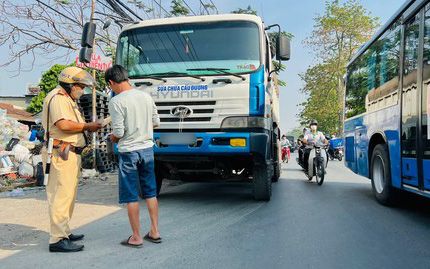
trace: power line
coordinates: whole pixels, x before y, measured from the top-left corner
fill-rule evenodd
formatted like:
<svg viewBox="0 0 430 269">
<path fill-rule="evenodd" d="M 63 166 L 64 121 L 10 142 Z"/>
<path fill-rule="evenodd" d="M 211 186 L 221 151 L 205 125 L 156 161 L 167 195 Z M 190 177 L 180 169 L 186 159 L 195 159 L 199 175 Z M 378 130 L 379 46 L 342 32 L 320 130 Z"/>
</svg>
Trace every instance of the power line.
<svg viewBox="0 0 430 269">
<path fill-rule="evenodd" d="M 106 1 L 118 15 L 128 19 L 128 20 L 133 21 L 134 21 L 133 18 L 128 15 L 118 4 L 115 0 L 106 0 Z"/>
<path fill-rule="evenodd" d="M 50 6 L 39 0 L 36 0 L 38 3 L 44 6 L 53 11 L 59 15 L 77 24 L 82 26 L 82 24 L 78 21 L 70 17 L 55 9 Z M 98 36 L 108 40 L 113 43 L 115 43 L 115 42 L 96 32 L 95 34 L 98 35 Z"/>
<path fill-rule="evenodd" d="M 182 1 L 188 8 L 193 14 L 194 15 L 196 16 L 197 15 L 194 11 L 188 4 L 185 0 L 182 0 Z"/>
<path fill-rule="evenodd" d="M 106 4 L 101 0 L 96 0 L 98 3 L 102 5 L 108 9 L 112 12 L 117 13 L 111 6 L 109 6 Z"/>
<path fill-rule="evenodd" d="M 139 16 L 132 10 L 126 5 L 119 0 L 114 0 L 124 8 L 127 10 L 137 18 L 140 20 L 142 20 L 144 19 Z"/>
<path fill-rule="evenodd" d="M 160 3 L 158 3 L 158 2 L 153 0 L 153 2 L 155 2 L 160 8 L 162 10 L 166 13 L 167 16 L 171 16 L 171 13 L 164 8 L 161 4 L 161 0 L 160 1 Z M 161 17 L 161 14 L 160 15 Z"/>
<path fill-rule="evenodd" d="M 205 4 L 204 4 L 202 0 L 200 0 L 201 7 L 202 7 L 206 10 L 207 14 L 207 15 L 211 15 L 210 14 Z M 203 13 L 205 12 L 200 12 Z"/>
<path fill-rule="evenodd" d="M 50 9 L 58 14 L 75 23 L 79 25 L 80 25 L 82 24 L 78 21 L 64 14 L 48 5 L 39 0 L 36 0 L 37 2 Z"/>
<path fill-rule="evenodd" d="M 215 9 L 217 14 L 219 14 L 219 12 L 216 6 L 212 0 L 209 0 L 211 4 L 212 4 Z"/>
</svg>

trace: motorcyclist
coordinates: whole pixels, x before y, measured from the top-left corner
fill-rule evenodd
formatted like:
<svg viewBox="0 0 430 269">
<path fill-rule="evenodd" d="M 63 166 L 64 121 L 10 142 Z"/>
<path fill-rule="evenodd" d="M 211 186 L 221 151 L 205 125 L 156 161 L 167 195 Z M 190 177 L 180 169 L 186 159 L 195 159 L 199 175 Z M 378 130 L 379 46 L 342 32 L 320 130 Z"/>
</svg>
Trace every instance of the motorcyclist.
<svg viewBox="0 0 430 269">
<path fill-rule="evenodd" d="M 328 156 L 334 156 L 334 152 L 335 154 L 333 143 L 334 139 L 336 139 L 336 135 L 334 133 L 333 135 L 332 133 L 331 138 L 329 142 L 329 146 L 328 151 L 327 153 L 330 155 Z"/>
<path fill-rule="evenodd" d="M 310 131 L 306 128 L 304 128 L 302 132 L 302 135 L 299 136 L 299 140 L 298 142 L 299 146 L 298 150 L 299 160 L 299 165 L 300 163 L 303 167 L 303 159 L 304 151 L 306 146 L 303 142 L 305 135 Z"/>
<path fill-rule="evenodd" d="M 327 145 L 328 141 L 323 133 L 318 131 L 318 124 L 317 120 L 312 120 L 310 123 L 310 131 L 304 136 L 303 141 L 303 142 L 306 146 L 306 147 L 303 154 L 303 162 L 305 169 L 305 171 L 308 171 L 308 165 L 309 157 L 310 153 L 314 146 L 315 145 Z"/>
<path fill-rule="evenodd" d="M 284 161 L 286 156 L 288 161 L 290 158 L 290 150 L 291 146 L 292 146 L 290 142 L 287 138 L 286 135 L 283 135 L 281 140 L 282 158 L 283 162 Z"/>
</svg>

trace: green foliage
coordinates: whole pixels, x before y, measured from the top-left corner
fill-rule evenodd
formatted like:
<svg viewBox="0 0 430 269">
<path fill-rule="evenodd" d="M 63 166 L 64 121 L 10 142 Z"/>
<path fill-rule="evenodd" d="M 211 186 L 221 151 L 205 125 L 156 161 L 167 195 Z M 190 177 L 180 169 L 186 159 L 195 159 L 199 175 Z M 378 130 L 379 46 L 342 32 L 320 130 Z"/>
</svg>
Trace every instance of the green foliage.
<svg viewBox="0 0 430 269">
<path fill-rule="evenodd" d="M 40 113 L 38 112 L 42 111 L 44 98 L 46 97 L 46 93 L 42 91 L 37 95 L 38 96 L 33 97 L 27 109 L 28 112 L 35 114 Z"/>
<path fill-rule="evenodd" d="M 279 34 L 278 32 L 269 32 L 268 35 L 270 40 L 271 46 L 272 55 L 275 55 L 276 53 L 276 46 Z M 281 71 L 285 71 L 286 68 L 284 64 L 281 63 L 281 64 L 276 60 L 272 60 L 272 62 L 276 71 L 277 72 L 275 72 L 278 76 Z M 281 34 L 282 36 L 286 36 L 291 39 L 293 38 L 293 34 L 282 31 Z M 278 79 L 278 85 L 281 86 L 287 86 L 287 83 L 284 81 L 280 79 Z"/>
<path fill-rule="evenodd" d="M 185 16 L 189 15 L 190 11 L 184 4 L 182 0 L 172 0 L 171 3 L 171 9 L 173 9 L 169 12 L 174 16 Z"/>
<path fill-rule="evenodd" d="M 257 11 L 252 9 L 252 8 L 249 4 L 248 7 L 245 9 L 239 8 L 233 11 L 232 12 L 232 13 L 237 14 L 242 14 L 257 15 Z"/>
<path fill-rule="evenodd" d="M 67 67 L 66 65 L 54 64 L 50 69 L 43 73 L 39 84 L 41 91 L 37 96 L 33 97 L 27 109 L 28 112 L 33 113 L 38 113 L 42 111 L 43 105 L 43 101 L 46 95 L 58 85 L 58 76 L 61 72 L 63 69 Z"/>
<path fill-rule="evenodd" d="M 58 84 L 58 77 L 62 70 L 66 68 L 67 66 L 65 65 L 55 64 L 47 71 L 43 73 L 39 84 L 40 87 L 43 92 L 47 93 L 54 89 Z"/>
<path fill-rule="evenodd" d="M 371 37 L 375 30 L 379 25 L 379 18 L 373 16 L 362 6 L 358 0 L 348 0 L 343 4 L 336 0 L 326 1 L 325 13 L 316 17 L 314 20 L 315 22 L 314 29 L 310 37 L 306 41 L 307 44 L 317 51 L 317 55 L 324 59 L 336 58 L 343 63 L 347 62 L 355 51 Z"/>
<path fill-rule="evenodd" d="M 299 137 L 299 136 L 303 134 L 303 130 L 304 126 L 300 126 L 295 128 L 294 129 L 289 131 L 289 132 L 286 133 L 287 136 L 293 136 L 295 139 L 296 141 Z"/>
<path fill-rule="evenodd" d="M 328 132 L 333 132 L 341 130 L 343 125 L 341 114 L 343 110 L 344 102 L 344 94 L 343 77 L 345 73 L 347 63 L 351 60 L 354 52 L 371 37 L 374 31 L 379 24 L 377 17 L 373 17 L 357 0 L 350 0 L 341 3 L 339 0 L 326 1 L 326 7 L 323 15 L 318 15 L 315 19 L 314 29 L 311 36 L 304 42 L 315 51 L 316 57 L 322 61 L 311 67 L 301 77 L 305 84 L 302 91 L 308 95 L 308 100 L 301 104 L 302 110 L 299 115 L 302 123 L 306 123 L 311 119 L 317 119 L 322 127 Z"/>
<path fill-rule="evenodd" d="M 301 75 L 302 80 L 305 81 L 305 86 L 302 90 L 309 98 L 302 104 L 303 108 L 299 115 L 300 119 L 302 125 L 307 126 L 312 119 L 316 119 L 319 123 L 321 131 L 332 133 L 338 130 L 339 114 L 337 83 L 336 77 L 334 74 L 336 64 L 332 62 L 320 64 L 308 69 L 304 75 Z"/>
</svg>

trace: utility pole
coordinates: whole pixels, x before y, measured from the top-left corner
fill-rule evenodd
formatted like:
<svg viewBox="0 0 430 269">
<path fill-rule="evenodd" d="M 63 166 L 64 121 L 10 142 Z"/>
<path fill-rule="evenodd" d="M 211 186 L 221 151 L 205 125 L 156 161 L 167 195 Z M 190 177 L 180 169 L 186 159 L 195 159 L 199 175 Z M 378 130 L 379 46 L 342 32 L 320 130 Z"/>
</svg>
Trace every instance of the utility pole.
<svg viewBox="0 0 430 269">
<path fill-rule="evenodd" d="M 93 85 L 92 92 L 92 119 L 94 123 L 97 119 L 96 102 L 96 87 L 97 86 Z M 93 132 L 92 137 L 93 157 L 93 168 L 96 168 L 96 148 L 97 144 L 96 137 L 96 132 Z M 91 12 L 90 21 L 94 23 L 94 16 L 96 4 L 96 0 L 92 0 L 91 5 Z M 93 54 L 95 53 L 96 45 L 96 38 L 94 38 L 93 45 Z M 92 71 L 92 75 L 94 79 L 95 82 L 96 80 L 96 71 L 94 68 Z"/>
</svg>

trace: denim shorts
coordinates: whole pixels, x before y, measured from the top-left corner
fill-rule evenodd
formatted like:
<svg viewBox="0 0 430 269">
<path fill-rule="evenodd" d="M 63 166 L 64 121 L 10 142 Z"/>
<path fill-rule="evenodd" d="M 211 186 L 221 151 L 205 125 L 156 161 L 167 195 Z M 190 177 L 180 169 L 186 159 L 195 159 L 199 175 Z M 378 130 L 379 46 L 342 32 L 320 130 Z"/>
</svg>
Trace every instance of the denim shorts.
<svg viewBox="0 0 430 269">
<path fill-rule="evenodd" d="M 119 203 L 129 203 L 138 201 L 140 196 L 145 199 L 156 197 L 156 180 L 154 170 L 154 157 L 153 148 L 144 149 L 128 152 L 119 152 Z"/>
</svg>

